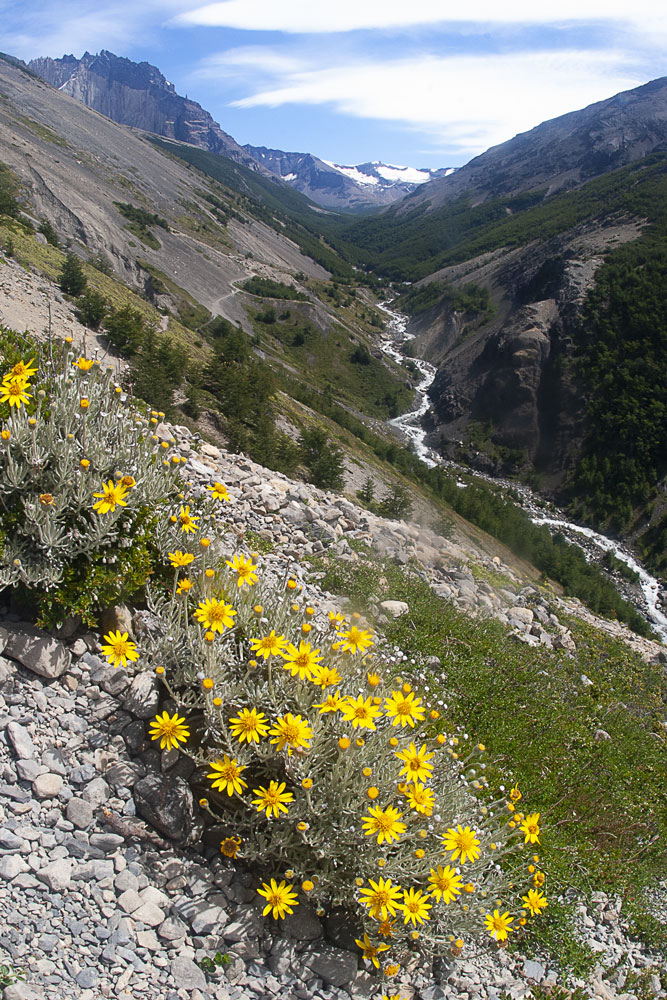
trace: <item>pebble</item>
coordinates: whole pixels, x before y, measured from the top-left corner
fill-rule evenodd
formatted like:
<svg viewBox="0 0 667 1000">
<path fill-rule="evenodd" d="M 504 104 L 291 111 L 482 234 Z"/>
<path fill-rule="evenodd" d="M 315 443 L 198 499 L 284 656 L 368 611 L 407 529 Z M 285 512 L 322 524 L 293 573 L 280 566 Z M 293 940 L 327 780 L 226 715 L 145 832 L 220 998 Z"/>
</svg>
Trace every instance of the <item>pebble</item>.
<svg viewBox="0 0 667 1000">
<path fill-rule="evenodd" d="M 63 779 L 60 775 L 47 772 L 38 776 L 32 783 L 35 795 L 40 799 L 53 798 L 59 795 L 63 788 Z"/>
</svg>

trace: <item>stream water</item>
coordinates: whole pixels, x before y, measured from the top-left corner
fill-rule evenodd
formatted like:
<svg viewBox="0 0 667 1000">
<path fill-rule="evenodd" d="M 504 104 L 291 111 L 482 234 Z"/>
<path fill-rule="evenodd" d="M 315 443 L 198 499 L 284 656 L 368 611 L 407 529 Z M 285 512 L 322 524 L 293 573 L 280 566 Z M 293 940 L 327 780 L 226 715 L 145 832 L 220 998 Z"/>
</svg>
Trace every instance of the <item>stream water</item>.
<svg viewBox="0 0 667 1000">
<path fill-rule="evenodd" d="M 475 473 L 471 473 L 479 478 L 497 485 L 505 486 L 519 496 L 521 504 L 535 524 L 544 524 L 563 533 L 571 540 L 581 544 L 583 539 L 602 552 L 610 552 L 638 575 L 641 595 L 636 594 L 631 597 L 639 612 L 644 615 L 662 642 L 667 643 L 667 615 L 662 611 L 663 599 L 667 598 L 660 583 L 643 567 L 625 546 L 587 527 L 568 521 L 562 512 L 549 503 L 549 513 L 544 512 L 545 502 L 524 485 Z M 381 344 L 382 350 L 401 365 L 408 360 L 414 364 L 420 373 L 420 379 L 416 387 L 417 408 L 388 422 L 411 442 L 417 455 L 430 467 L 441 465 L 458 469 L 456 463 L 445 460 L 425 443 L 426 434 L 420 423 L 430 404 L 428 390 L 436 374 L 436 368 L 420 358 L 406 359 L 400 348 L 413 336 L 407 333 L 407 317 L 390 308 L 390 303 L 383 303 L 379 307 L 388 317 L 385 335 Z"/>
</svg>

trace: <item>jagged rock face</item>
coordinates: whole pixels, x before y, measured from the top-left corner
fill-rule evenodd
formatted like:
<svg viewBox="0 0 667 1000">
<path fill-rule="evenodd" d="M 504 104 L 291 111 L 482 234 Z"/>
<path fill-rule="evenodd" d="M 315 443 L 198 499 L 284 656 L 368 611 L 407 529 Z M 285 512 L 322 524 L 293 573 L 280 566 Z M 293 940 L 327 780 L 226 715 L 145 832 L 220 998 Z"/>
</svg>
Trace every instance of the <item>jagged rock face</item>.
<svg viewBox="0 0 667 1000">
<path fill-rule="evenodd" d="M 424 183 L 429 176 L 436 177 L 450 172 L 451 168 L 415 170 L 411 168 L 392 167 L 378 162 L 371 162 L 349 167 L 324 161 L 309 153 L 290 152 L 262 147 L 256 147 L 248 144 L 243 147 L 263 166 L 318 204 L 329 208 L 353 210 L 391 204 L 407 195 Z"/>
<path fill-rule="evenodd" d="M 262 170 L 256 161 L 196 102 L 180 96 L 157 68 L 146 62 L 137 63 L 102 49 L 98 56 L 86 52 L 80 60 L 68 54 L 61 59 L 37 58 L 28 63 L 30 69 L 48 83 L 115 121 L 169 138 L 185 142 L 225 156 L 254 170 Z"/>
<path fill-rule="evenodd" d="M 477 282 L 489 288 L 496 307 L 496 316 L 479 330 L 466 330 L 465 317 L 446 307 L 435 307 L 410 325 L 421 348 L 440 366 L 430 390 L 433 412 L 432 445 L 451 457 L 461 457 L 460 442 L 465 442 L 465 457 L 478 467 L 496 473 L 508 472 L 497 449 L 509 449 L 522 453 L 522 462 L 545 473 L 550 486 L 558 487 L 576 462 L 586 430 L 584 409 L 572 346 L 572 335 L 584 300 L 603 261 L 602 253 L 611 241 L 623 242 L 636 237 L 639 227 L 629 224 L 623 226 L 583 227 L 537 246 L 495 252 L 450 268 L 435 275 L 448 281 Z M 482 445 L 475 434 L 475 422 L 491 427 L 489 440 Z"/>
<path fill-rule="evenodd" d="M 453 175 L 431 181 L 410 196 L 400 210 L 410 211 L 420 204 L 429 202 L 432 209 L 465 194 L 470 195 L 473 204 L 521 192 L 541 189 L 545 196 L 567 189 L 594 177 L 633 162 L 649 153 L 667 149 L 667 76 L 638 88 L 624 92 L 580 110 L 543 123 L 531 130 L 492 148 L 472 160 Z"/>
</svg>

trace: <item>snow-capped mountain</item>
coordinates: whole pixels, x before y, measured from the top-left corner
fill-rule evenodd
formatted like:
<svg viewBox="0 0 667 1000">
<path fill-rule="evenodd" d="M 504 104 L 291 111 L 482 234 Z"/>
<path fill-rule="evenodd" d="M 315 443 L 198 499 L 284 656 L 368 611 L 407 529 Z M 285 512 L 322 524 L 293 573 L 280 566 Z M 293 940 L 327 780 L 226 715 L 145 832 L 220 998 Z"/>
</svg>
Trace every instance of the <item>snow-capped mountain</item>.
<svg viewBox="0 0 667 1000">
<path fill-rule="evenodd" d="M 266 168 L 320 205 L 335 209 L 360 210 L 375 206 L 387 205 L 409 194 L 417 187 L 435 178 L 442 178 L 454 173 L 454 168 L 433 169 L 398 166 L 375 161 L 354 165 L 345 165 L 323 160 L 309 153 L 288 152 L 245 144 L 244 149 Z"/>
</svg>

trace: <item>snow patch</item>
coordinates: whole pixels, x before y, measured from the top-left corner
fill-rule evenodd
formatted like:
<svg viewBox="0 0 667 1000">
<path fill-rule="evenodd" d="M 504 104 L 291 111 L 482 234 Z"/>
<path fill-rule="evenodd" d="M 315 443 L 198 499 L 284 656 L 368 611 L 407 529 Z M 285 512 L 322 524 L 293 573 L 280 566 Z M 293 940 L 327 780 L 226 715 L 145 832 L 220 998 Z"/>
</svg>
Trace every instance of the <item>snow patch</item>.
<svg viewBox="0 0 667 1000">
<path fill-rule="evenodd" d="M 298 174 L 294 173 L 290 173 L 286 175 L 281 176 L 284 181 L 292 181 L 296 179 Z"/>
<path fill-rule="evenodd" d="M 367 185 L 377 185 L 379 182 L 378 178 L 371 176 L 360 171 L 355 166 L 342 166 L 330 161 L 323 160 L 325 163 L 340 173 L 349 178 L 357 183 Z"/>
<path fill-rule="evenodd" d="M 376 168 L 378 174 L 384 179 L 391 182 L 401 182 L 417 184 L 425 183 L 431 179 L 431 174 L 429 170 L 394 165 L 378 164 Z"/>
</svg>

